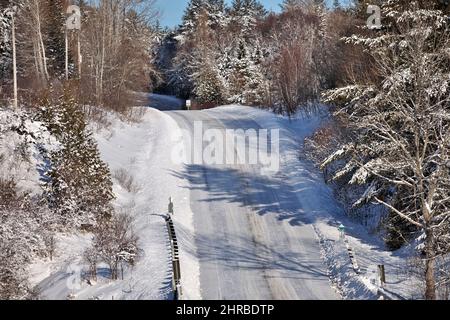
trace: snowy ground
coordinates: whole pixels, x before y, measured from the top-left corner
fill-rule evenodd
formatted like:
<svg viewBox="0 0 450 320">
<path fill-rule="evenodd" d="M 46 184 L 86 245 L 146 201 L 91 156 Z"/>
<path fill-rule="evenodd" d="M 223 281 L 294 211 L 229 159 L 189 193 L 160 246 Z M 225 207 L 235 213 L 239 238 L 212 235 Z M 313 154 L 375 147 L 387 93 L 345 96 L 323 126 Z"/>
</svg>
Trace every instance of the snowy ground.
<svg viewBox="0 0 450 320">
<path fill-rule="evenodd" d="M 135 268 L 125 271 L 124 280 L 109 282 L 105 268 L 101 268 L 98 283 L 91 285 L 86 283 L 79 271 L 83 266 L 81 254 L 90 241 L 90 235 L 60 235 L 56 256 L 53 262 L 37 262 L 31 268 L 33 283 L 42 288 L 42 297 L 49 299 L 65 299 L 71 293 L 75 299 L 171 299 L 171 264 L 167 231 L 163 217 L 166 213 L 169 197 L 174 198 L 175 208 L 174 222 L 180 245 L 182 282 L 185 299 L 375 299 L 379 298 L 374 272 L 377 264 L 385 264 L 388 283 L 385 292 L 391 298 L 417 298 L 418 285 L 406 267 L 407 248 L 400 253 L 389 253 L 377 237 L 369 235 L 363 227 L 345 217 L 330 188 L 324 183 L 322 174 L 310 163 L 299 157 L 302 141 L 322 123 L 323 118 L 319 116 L 289 120 L 258 109 L 239 106 L 228 106 L 205 111 L 184 112 L 180 111 L 164 112 L 149 108 L 139 123 L 126 123 L 111 115 L 108 128 L 95 133 L 103 158 L 109 165 L 114 177 L 122 169 L 134 178 L 133 190 L 127 192 L 115 178 L 116 208 L 135 216 L 135 226 L 143 252 Z M 173 145 L 184 141 L 180 129 L 192 130 L 195 120 L 202 120 L 207 128 L 227 129 L 248 128 L 280 129 L 280 148 L 281 170 L 272 176 L 262 175 L 258 167 L 246 165 L 232 166 L 201 166 L 188 163 L 177 164 L 172 161 Z M 347 239 L 354 252 L 361 271 L 358 275 L 352 267 L 345 244 L 339 237 L 337 226 L 342 223 L 347 227 Z M 163 97 L 156 106 L 165 109 L 178 109 L 181 101 Z"/>
<path fill-rule="evenodd" d="M 48 299 L 64 299 L 71 293 L 78 299 L 168 299 L 172 298 L 171 287 L 171 266 L 168 235 L 164 218 L 167 211 L 168 200 L 170 196 L 176 200 L 176 209 L 184 214 L 177 219 L 177 227 L 183 230 L 179 236 L 181 249 L 191 244 L 190 238 L 192 233 L 192 216 L 189 205 L 189 189 L 184 187 L 185 182 L 171 174 L 179 169 L 170 161 L 170 152 L 167 152 L 172 139 L 171 135 L 177 132 L 177 126 L 169 116 L 155 109 L 148 109 L 140 123 L 125 123 L 112 116 L 108 119 L 111 124 L 107 129 L 103 129 L 95 134 L 104 160 L 109 164 L 113 177 L 122 169 L 133 177 L 134 185 L 132 192 L 126 191 L 115 178 L 114 191 L 117 197 L 115 204 L 118 211 L 124 211 L 135 217 L 135 229 L 140 239 L 139 243 L 143 253 L 135 268 L 126 271 L 123 281 L 110 282 L 105 271 L 100 270 L 100 276 L 97 284 L 90 286 L 76 272 L 84 266 L 81 256 L 84 249 L 89 243 L 89 235 L 81 236 L 77 235 L 60 237 L 55 261 L 43 263 L 39 262 L 31 267 L 34 281 L 42 289 L 42 297 Z M 198 267 L 190 255 L 191 249 L 181 251 L 182 270 L 191 276 L 185 279 L 186 288 L 184 291 L 185 297 L 191 299 L 200 298 L 198 287 Z M 74 285 L 66 285 L 74 282 Z"/>
</svg>

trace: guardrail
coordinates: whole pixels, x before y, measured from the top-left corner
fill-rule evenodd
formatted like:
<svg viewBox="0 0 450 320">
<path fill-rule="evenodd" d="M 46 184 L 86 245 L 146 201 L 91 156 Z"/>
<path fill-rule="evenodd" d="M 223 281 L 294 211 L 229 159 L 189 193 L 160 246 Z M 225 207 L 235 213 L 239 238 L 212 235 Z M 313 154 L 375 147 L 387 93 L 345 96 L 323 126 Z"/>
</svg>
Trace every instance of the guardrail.
<svg viewBox="0 0 450 320">
<path fill-rule="evenodd" d="M 167 215 L 165 218 L 169 236 L 170 244 L 171 242 L 172 262 L 172 266 L 173 270 L 172 277 L 172 287 L 174 294 L 174 300 L 178 300 L 182 297 L 181 276 L 181 272 L 179 254 L 179 247 L 177 239 L 173 221 L 170 215 Z"/>
</svg>

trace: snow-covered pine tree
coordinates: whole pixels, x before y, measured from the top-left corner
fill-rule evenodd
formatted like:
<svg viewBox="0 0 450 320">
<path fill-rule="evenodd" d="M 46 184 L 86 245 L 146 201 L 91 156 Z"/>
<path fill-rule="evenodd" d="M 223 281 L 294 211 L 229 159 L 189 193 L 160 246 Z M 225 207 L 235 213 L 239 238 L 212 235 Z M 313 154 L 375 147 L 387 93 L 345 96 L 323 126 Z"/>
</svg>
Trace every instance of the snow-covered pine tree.
<svg viewBox="0 0 450 320">
<path fill-rule="evenodd" d="M 114 197 L 112 190 L 112 184 L 109 169 L 101 159 L 96 143 L 86 125 L 84 115 L 80 107 L 67 92 L 54 103 L 47 99 L 43 104 L 40 119 L 44 122 L 48 129 L 57 139 L 61 146 L 57 150 L 49 151 L 47 157 L 50 162 L 50 168 L 46 174 L 47 180 L 44 185 L 44 190 L 50 206 L 61 220 L 61 224 L 71 227 L 78 227 L 82 224 L 95 224 L 104 219 L 108 219 L 112 214 L 111 201 Z"/>
<path fill-rule="evenodd" d="M 173 60 L 174 68 L 169 74 L 169 81 L 170 87 L 176 87 L 179 95 L 187 98 L 192 94 L 196 96 L 202 101 L 217 102 L 222 100 L 223 93 L 223 89 L 219 86 L 222 81 L 220 73 L 216 70 L 220 56 L 218 47 L 222 45 L 219 39 L 219 35 L 226 24 L 225 11 L 225 5 L 223 0 L 193 0 L 188 4 L 180 31 L 179 35 L 175 37 L 178 41 L 177 55 Z M 205 93 L 215 87 L 214 94 L 210 97 L 206 97 Z M 209 84 L 202 81 L 208 78 L 218 80 Z"/>
<path fill-rule="evenodd" d="M 226 8 L 225 1 L 223 0 L 208 0 L 207 5 L 208 8 L 209 24 L 212 30 L 219 30 L 219 29 L 224 27 L 226 23 L 226 16 L 225 18 Z"/>
<path fill-rule="evenodd" d="M 179 51 L 173 60 L 173 67 L 169 70 L 168 75 L 168 86 L 173 94 L 181 98 L 189 98 L 193 89 L 193 85 L 191 81 L 191 75 L 189 69 L 188 62 L 185 55 Z"/>
<path fill-rule="evenodd" d="M 229 103 L 236 103 L 246 105 L 259 105 L 265 101 L 267 86 L 266 81 L 261 69 L 260 62 L 260 51 L 258 48 L 251 48 L 249 44 L 243 39 L 241 39 L 238 46 L 232 54 L 232 58 L 230 64 L 231 69 L 230 70 L 227 77 L 228 82 L 229 98 Z M 253 52 L 249 51 L 253 49 Z"/>
<path fill-rule="evenodd" d="M 11 14 L 13 10 L 12 5 L 11 7 L 8 1 L 0 6 L 0 79 L 0 83 L 6 82 L 12 78 L 12 41 L 11 36 L 12 32 L 11 27 Z M 0 89 L 0 94 L 2 93 Z"/>
<path fill-rule="evenodd" d="M 367 190 L 364 195 L 355 205 L 369 201 L 384 205 L 393 214 L 402 219 L 404 223 L 415 228 L 423 243 L 419 248 L 425 265 L 426 299 L 436 299 L 435 262 L 437 257 L 450 252 L 450 90 L 449 17 L 431 7 L 429 3 L 421 6 L 419 2 L 413 1 L 409 2 L 389 0 L 382 6 L 385 31 L 378 31 L 370 38 L 355 35 L 345 40 L 350 43 L 364 46 L 375 61 L 379 80 L 373 83 L 358 83 L 328 92 L 326 98 L 342 107 L 338 113 L 349 124 L 353 137 L 352 141 L 333 154 L 324 162 L 324 166 L 338 159 L 346 159 L 346 164 L 335 176 L 353 175 L 349 183 L 367 185 Z"/>
<path fill-rule="evenodd" d="M 65 65 L 65 23 L 66 17 L 64 7 L 65 0 L 46 0 L 46 9 L 45 32 L 46 34 L 45 45 L 47 52 L 47 56 L 49 60 L 49 70 L 54 77 L 60 77 L 64 75 Z M 72 58 L 70 54 L 68 58 Z"/>
<path fill-rule="evenodd" d="M 306 4 L 305 0 L 283 0 L 282 4 L 281 5 L 282 10 L 286 12 L 291 10 L 296 9 L 300 7 L 304 7 Z"/>
<path fill-rule="evenodd" d="M 206 0 L 191 0 L 186 7 L 182 22 L 181 29 L 181 33 L 185 36 L 190 36 L 196 28 L 198 16 L 203 9 L 204 11 Z"/>
<path fill-rule="evenodd" d="M 228 11 L 229 19 L 229 23 L 232 29 L 238 34 L 246 38 L 252 37 L 252 34 L 259 19 L 263 19 L 267 14 L 267 12 L 264 7 L 259 1 L 255 0 L 233 0 L 232 4 Z"/>
<path fill-rule="evenodd" d="M 202 15 L 206 15 L 208 21 L 207 23 L 210 28 L 216 30 L 219 28 L 224 26 L 225 6 L 224 0 L 191 0 L 188 4 L 184 14 L 182 23 L 181 28 L 181 32 L 184 37 L 190 37 L 195 36 L 195 32 L 199 24 Z"/>
<path fill-rule="evenodd" d="M 192 75 L 192 80 L 194 84 L 194 91 L 193 89 L 194 96 L 197 102 L 208 105 L 209 104 L 216 105 L 214 106 L 220 105 L 223 100 L 223 94 L 222 94 L 224 86 L 220 76 L 218 72 L 217 68 L 209 63 L 209 64 L 204 65 L 197 71 Z"/>
</svg>

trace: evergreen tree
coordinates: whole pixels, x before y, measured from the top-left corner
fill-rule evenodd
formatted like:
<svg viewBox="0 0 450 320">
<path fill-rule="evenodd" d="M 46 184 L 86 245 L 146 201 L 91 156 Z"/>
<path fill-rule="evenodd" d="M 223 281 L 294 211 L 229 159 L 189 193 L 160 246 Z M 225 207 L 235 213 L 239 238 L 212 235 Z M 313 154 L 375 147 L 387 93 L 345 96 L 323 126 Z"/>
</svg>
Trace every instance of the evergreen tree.
<svg viewBox="0 0 450 320">
<path fill-rule="evenodd" d="M 181 30 L 183 34 L 188 35 L 192 33 L 195 29 L 197 25 L 198 17 L 201 11 L 205 9 L 206 0 L 191 0 L 188 4 L 185 10 L 184 17 L 183 15 Z"/>
<path fill-rule="evenodd" d="M 267 14 L 267 12 L 264 7 L 259 1 L 255 0 L 233 0 L 231 7 L 228 12 L 230 19 L 230 24 L 234 30 L 239 30 L 240 33 L 247 37 L 253 32 L 257 22 L 259 19 L 263 19 Z"/>
<path fill-rule="evenodd" d="M 47 56 L 49 60 L 49 68 L 51 73 L 56 77 L 64 75 L 65 65 L 65 23 L 64 0 L 46 0 L 46 13 L 47 11 L 45 34 L 46 32 L 46 44 Z"/>
<path fill-rule="evenodd" d="M 196 99 L 199 103 L 206 104 L 210 104 L 219 105 L 223 100 L 223 96 L 222 92 L 224 87 L 219 74 L 215 67 L 209 64 L 203 66 L 200 70 L 193 75 L 194 91 L 193 91 Z"/>
<path fill-rule="evenodd" d="M 4 9 L 0 8 L 0 79 L 0 83 L 7 79 L 11 79 L 12 70 L 12 54 L 11 23 L 11 18 L 12 8 L 6 7 L 6 3 Z"/>
<path fill-rule="evenodd" d="M 208 22 L 208 26 L 215 30 L 222 26 L 224 22 L 225 6 L 224 0 L 191 0 L 188 5 L 183 16 L 183 20 L 181 29 L 183 34 L 188 36 L 195 32 L 200 22 L 201 16 L 203 14 L 207 16 Z"/>
<path fill-rule="evenodd" d="M 225 20 L 225 14 L 226 8 L 224 0 L 208 0 L 207 3 L 207 9 L 209 20 L 209 26 L 210 26 L 212 30 L 217 30 L 222 27 L 224 26 Z"/>
<path fill-rule="evenodd" d="M 220 74 L 216 69 L 217 59 L 220 58 L 218 46 L 222 45 L 218 39 L 218 35 L 226 24 L 225 13 L 225 4 L 223 0 L 192 0 L 188 5 L 183 19 L 183 23 L 180 32 L 180 36 L 176 37 L 179 43 L 176 56 L 173 60 L 174 66 L 169 75 L 169 86 L 177 88 L 177 94 L 183 97 L 188 97 L 192 94 L 204 102 L 216 102 L 222 100 L 222 90 L 217 86 L 221 83 Z M 210 98 L 205 95 L 206 92 L 211 90 L 213 87 L 215 92 Z M 206 79 L 217 79 L 211 85 L 203 81 Z"/>
<path fill-rule="evenodd" d="M 251 48 L 242 38 L 231 60 L 230 65 L 231 70 L 228 76 L 229 96 L 229 102 L 247 105 L 257 105 L 261 103 L 265 100 L 266 88 L 266 82 L 260 66 L 258 62 L 260 57 L 258 56 L 259 50 L 256 49 L 252 54 Z"/>
<path fill-rule="evenodd" d="M 304 4 L 306 3 L 302 0 L 283 0 L 282 4 L 280 5 L 283 11 L 289 11 L 298 7 L 306 5 Z"/>
<path fill-rule="evenodd" d="M 44 188 L 50 206 L 57 214 L 63 224 L 72 227 L 79 227 L 82 223 L 94 224 L 102 219 L 109 218 L 112 213 L 110 202 L 114 198 L 109 169 L 101 159 L 96 143 L 91 132 L 87 130 L 84 115 L 79 106 L 69 94 L 65 94 L 59 98 L 56 104 L 52 104 L 47 98 L 41 111 L 40 118 L 46 125 L 48 129 L 57 139 L 60 145 L 58 149 L 48 151 L 47 157 L 50 162 L 50 168 L 46 174 L 47 178 Z"/>
</svg>

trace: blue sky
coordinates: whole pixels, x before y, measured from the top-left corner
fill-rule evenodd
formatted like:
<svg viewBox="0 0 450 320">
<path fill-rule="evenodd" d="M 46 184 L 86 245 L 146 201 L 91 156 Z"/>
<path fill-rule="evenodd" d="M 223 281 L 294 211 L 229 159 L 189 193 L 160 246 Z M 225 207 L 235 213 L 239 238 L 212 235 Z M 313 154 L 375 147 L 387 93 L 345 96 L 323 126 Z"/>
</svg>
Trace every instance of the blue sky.
<svg viewBox="0 0 450 320">
<path fill-rule="evenodd" d="M 158 8 L 161 12 L 160 22 L 161 26 L 167 26 L 172 27 L 179 24 L 183 15 L 186 6 L 189 0 L 157 0 L 157 4 Z M 282 0 L 260 0 L 260 2 L 264 4 L 268 10 L 279 11 L 279 4 L 282 3 Z M 227 1 L 231 3 L 231 0 Z"/>
</svg>

